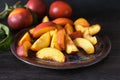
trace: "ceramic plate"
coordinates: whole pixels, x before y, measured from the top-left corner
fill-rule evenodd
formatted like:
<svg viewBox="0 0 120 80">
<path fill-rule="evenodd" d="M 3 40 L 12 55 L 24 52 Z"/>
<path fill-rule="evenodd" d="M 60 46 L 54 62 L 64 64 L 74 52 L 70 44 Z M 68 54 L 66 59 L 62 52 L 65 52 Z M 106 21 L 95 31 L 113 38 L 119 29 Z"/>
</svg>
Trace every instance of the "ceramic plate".
<svg viewBox="0 0 120 80">
<path fill-rule="evenodd" d="M 111 44 L 109 38 L 105 35 L 102 33 L 98 33 L 100 34 L 96 35 L 98 40 L 98 42 L 96 46 L 95 47 L 95 53 L 91 55 L 86 55 L 86 53 L 82 50 L 80 48 L 80 51 L 78 53 L 70 55 L 68 55 L 65 53 L 64 53 L 66 57 L 66 62 L 62 63 L 51 61 L 47 60 L 43 60 L 35 57 L 35 53 L 34 53 L 30 51 L 29 52 L 29 56 L 25 58 L 26 57 L 21 57 L 17 55 L 16 50 L 18 42 L 25 32 L 29 30 L 30 29 L 25 29 L 19 32 L 18 33 L 15 37 L 15 38 L 11 46 L 11 50 L 14 56 L 18 58 L 20 60 L 31 65 L 32 65 L 45 68 L 56 69 L 71 69 L 76 68 L 87 67 L 99 62 L 103 59 L 108 55 L 111 48 Z"/>
</svg>

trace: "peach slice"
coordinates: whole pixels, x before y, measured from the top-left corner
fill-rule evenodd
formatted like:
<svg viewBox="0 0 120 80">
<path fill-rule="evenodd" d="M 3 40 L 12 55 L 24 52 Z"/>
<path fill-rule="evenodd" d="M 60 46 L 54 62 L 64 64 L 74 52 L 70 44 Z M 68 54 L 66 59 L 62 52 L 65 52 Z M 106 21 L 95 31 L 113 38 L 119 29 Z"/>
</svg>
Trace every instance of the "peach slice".
<svg viewBox="0 0 120 80">
<path fill-rule="evenodd" d="M 33 32 L 35 28 L 32 28 L 29 30 L 30 34 L 33 34 Z"/>
<path fill-rule="evenodd" d="M 72 40 L 69 35 L 66 35 L 66 50 L 65 50 L 67 54 L 72 54 L 79 51 L 78 49 Z"/>
<path fill-rule="evenodd" d="M 94 36 L 90 35 L 89 31 L 87 30 L 86 30 L 83 35 L 84 38 L 90 41 L 93 45 L 97 44 L 97 40 L 96 36 Z"/>
<path fill-rule="evenodd" d="M 33 44 L 31 47 L 31 50 L 36 51 L 40 50 L 41 49 L 49 46 L 50 45 L 51 35 L 50 37 L 50 32 L 45 32 L 47 33 L 42 34 Z M 47 38 L 47 39 L 46 40 L 46 38 Z"/>
<path fill-rule="evenodd" d="M 45 22 L 41 23 L 34 28 L 33 34 L 32 34 L 34 38 L 36 38 L 40 36 L 42 34 L 51 30 L 57 29 L 56 28 L 56 24 L 52 22 Z"/>
<path fill-rule="evenodd" d="M 83 36 L 83 32 L 82 34 L 81 31 L 76 31 L 69 35 L 71 38 L 73 41 L 75 38 L 79 38 Z"/>
<path fill-rule="evenodd" d="M 36 57 L 41 59 L 52 60 L 58 62 L 65 62 L 65 57 L 63 53 L 57 49 L 55 48 L 44 48 L 40 50 L 36 53 Z"/>
<path fill-rule="evenodd" d="M 76 46 L 78 46 L 78 47 L 83 49 L 87 54 L 93 54 L 95 50 L 94 47 L 91 42 L 84 38 L 77 38 L 73 40 Z"/>
<path fill-rule="evenodd" d="M 53 34 L 50 46 L 51 48 L 55 48 L 61 51 L 62 49 L 61 50 L 59 43 L 58 45 L 57 35 L 57 31 L 59 30 L 56 29 Z"/>
<path fill-rule="evenodd" d="M 84 27 L 81 25 L 75 25 L 75 30 L 77 31 L 81 31 L 83 34 L 88 28 L 89 27 Z"/>
<path fill-rule="evenodd" d="M 61 49 L 64 50 L 65 50 L 65 30 L 64 29 L 60 29 L 59 31 L 58 29 L 57 36 L 57 41 L 60 46 Z"/>
<path fill-rule="evenodd" d="M 74 25 L 80 25 L 86 27 L 90 26 L 90 23 L 84 18 L 77 18 L 79 19 L 75 20 Z"/>
<path fill-rule="evenodd" d="M 49 22 L 49 20 L 48 16 L 44 16 L 42 20 L 42 22 Z"/>
<path fill-rule="evenodd" d="M 18 43 L 19 47 L 21 45 L 26 41 L 31 41 L 31 38 L 29 33 L 27 32 L 26 32 L 19 41 Z"/>
<path fill-rule="evenodd" d="M 87 29 L 89 31 L 90 35 L 94 35 L 98 33 L 101 29 L 101 26 L 98 24 L 94 25 L 91 26 L 87 27 L 86 27 L 79 25 L 75 25 L 75 30 L 77 31 L 81 31 L 83 34 Z"/>
<path fill-rule="evenodd" d="M 74 30 L 72 25 L 71 25 L 67 23 L 64 27 L 65 30 L 68 35 L 72 34 Z"/>
<path fill-rule="evenodd" d="M 50 33 L 51 38 L 52 37 L 56 29 L 54 30 L 49 31 Z"/>
<path fill-rule="evenodd" d="M 89 32 L 91 35 L 95 35 L 96 34 L 101 30 L 101 26 L 98 24 L 94 24 L 96 25 L 91 25 L 93 26 L 89 27 Z"/>
<path fill-rule="evenodd" d="M 58 24 L 56 26 L 58 30 L 63 28 L 64 27 Z"/>
<path fill-rule="evenodd" d="M 23 57 L 27 57 L 28 55 L 28 51 L 30 48 L 32 44 L 28 41 L 25 41 L 22 45 L 18 46 L 16 52 L 17 50 L 17 55 Z"/>
<path fill-rule="evenodd" d="M 66 25 L 68 23 L 71 25 L 73 25 L 73 21 L 71 19 L 67 18 L 57 18 L 52 21 L 55 23 L 63 26 Z"/>
</svg>

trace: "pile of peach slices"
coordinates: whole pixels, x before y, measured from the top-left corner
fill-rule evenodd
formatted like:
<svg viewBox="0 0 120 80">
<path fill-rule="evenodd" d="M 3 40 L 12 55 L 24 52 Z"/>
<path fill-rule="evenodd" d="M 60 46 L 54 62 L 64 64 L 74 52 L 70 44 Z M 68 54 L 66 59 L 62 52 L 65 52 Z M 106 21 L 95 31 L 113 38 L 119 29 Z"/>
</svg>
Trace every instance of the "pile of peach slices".
<svg viewBox="0 0 120 80">
<path fill-rule="evenodd" d="M 65 54 L 71 55 L 77 53 L 81 48 L 87 55 L 94 54 L 95 52 L 95 46 L 98 42 L 97 38 L 95 35 L 101 30 L 101 26 L 99 24 L 91 25 L 90 24 L 85 18 L 79 18 L 73 22 L 73 20 L 66 18 L 57 18 L 51 21 L 49 19 L 46 15 L 43 19 L 42 23 L 39 24 L 33 28 L 29 29 L 29 31 L 28 31 L 24 34 L 23 35 L 18 42 L 17 51 L 17 55 L 23 57 L 28 57 L 29 55 L 29 50 L 35 52 L 36 58 L 38 58 L 48 60 L 52 60 L 56 62 L 65 62 L 66 60 Z"/>
</svg>

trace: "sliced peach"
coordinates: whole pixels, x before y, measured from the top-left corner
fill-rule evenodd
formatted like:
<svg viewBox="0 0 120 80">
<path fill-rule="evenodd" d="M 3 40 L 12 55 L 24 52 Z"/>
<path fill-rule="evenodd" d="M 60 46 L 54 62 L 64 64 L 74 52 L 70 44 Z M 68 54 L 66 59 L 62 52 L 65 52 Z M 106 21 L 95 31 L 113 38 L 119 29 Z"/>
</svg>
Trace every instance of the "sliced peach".
<svg viewBox="0 0 120 80">
<path fill-rule="evenodd" d="M 64 27 L 58 24 L 56 25 L 58 26 L 56 26 L 58 30 L 63 28 Z"/>
<path fill-rule="evenodd" d="M 32 28 L 29 30 L 30 34 L 33 34 L 33 32 L 35 28 Z"/>
<path fill-rule="evenodd" d="M 65 50 L 67 54 L 73 54 L 74 52 L 78 52 L 79 50 L 78 49 L 72 40 L 69 36 L 70 35 L 66 35 L 66 50 Z"/>
<path fill-rule="evenodd" d="M 90 41 L 93 45 L 97 44 L 97 40 L 96 36 L 94 36 L 90 35 L 89 31 L 87 30 L 86 30 L 83 35 L 84 38 Z"/>
<path fill-rule="evenodd" d="M 83 36 L 83 33 L 80 31 L 76 31 L 69 35 L 71 38 L 73 41 L 75 38 L 79 38 Z"/>
<path fill-rule="evenodd" d="M 73 21 L 71 19 L 67 18 L 57 18 L 52 21 L 55 23 L 63 26 L 66 25 L 68 23 L 72 25 L 73 25 Z"/>
<path fill-rule="evenodd" d="M 94 24 L 96 25 L 91 25 L 93 26 L 89 27 L 89 32 L 91 35 L 95 35 L 96 34 L 101 30 L 101 26 L 98 24 Z"/>
<path fill-rule="evenodd" d="M 36 38 L 40 36 L 42 34 L 51 30 L 57 29 L 56 28 L 56 24 L 52 22 L 44 22 L 42 23 L 41 23 L 35 27 L 35 28 L 32 35 L 33 35 L 34 38 Z"/>
<path fill-rule="evenodd" d="M 74 25 L 80 25 L 86 27 L 90 26 L 90 23 L 84 18 L 77 18 L 79 19 L 75 20 Z"/>
<path fill-rule="evenodd" d="M 48 16 L 44 16 L 42 20 L 42 22 L 49 22 L 49 20 Z"/>
<path fill-rule="evenodd" d="M 91 42 L 84 38 L 78 38 L 74 39 L 75 46 L 76 45 L 80 48 L 81 48 L 88 54 L 93 54 L 95 50 L 94 47 Z"/>
<path fill-rule="evenodd" d="M 23 57 L 27 57 L 28 55 L 28 50 L 30 49 L 31 45 L 32 44 L 28 41 L 25 41 L 22 45 L 18 46 L 16 52 L 17 50 L 17 55 Z"/>
<path fill-rule="evenodd" d="M 61 49 L 64 50 L 65 50 L 65 30 L 64 29 L 60 29 L 59 31 L 58 29 L 57 36 L 57 41 L 60 46 Z"/>
<path fill-rule="evenodd" d="M 72 25 L 71 25 L 67 23 L 64 27 L 65 30 L 68 35 L 72 34 L 74 30 Z"/>
<path fill-rule="evenodd" d="M 89 27 L 84 27 L 81 25 L 75 25 L 75 30 L 77 31 L 81 31 L 83 34 L 88 28 Z"/>
<path fill-rule="evenodd" d="M 26 41 L 31 41 L 31 38 L 29 33 L 27 31 L 22 37 L 18 43 L 19 47 L 21 45 Z"/>
<path fill-rule="evenodd" d="M 57 31 L 59 30 L 56 29 L 53 34 L 50 46 L 51 48 L 55 48 L 61 51 L 62 49 L 61 50 L 59 43 L 58 45 L 57 35 Z"/>
<path fill-rule="evenodd" d="M 47 32 L 43 34 L 39 37 L 41 38 L 39 38 L 35 41 L 31 47 L 31 50 L 36 51 L 37 51 L 41 49 L 49 46 L 50 45 L 51 35 L 50 37 L 50 32 Z"/>
<path fill-rule="evenodd" d="M 40 50 L 36 53 L 36 57 L 41 59 L 52 60 L 58 62 L 65 62 L 65 57 L 63 53 L 57 49 L 55 48 L 44 48 Z"/>
<path fill-rule="evenodd" d="M 54 30 L 49 31 L 50 33 L 51 38 L 52 37 L 56 29 Z"/>
</svg>

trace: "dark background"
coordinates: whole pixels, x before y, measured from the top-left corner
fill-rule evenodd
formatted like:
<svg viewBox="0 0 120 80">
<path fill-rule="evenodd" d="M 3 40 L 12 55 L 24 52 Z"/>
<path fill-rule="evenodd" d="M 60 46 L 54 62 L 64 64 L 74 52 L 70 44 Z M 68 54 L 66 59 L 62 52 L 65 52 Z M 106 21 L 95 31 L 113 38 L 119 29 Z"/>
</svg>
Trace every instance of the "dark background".
<svg viewBox="0 0 120 80">
<path fill-rule="evenodd" d="M 13 56 L 10 50 L 2 52 L 0 52 L 0 80 L 120 80 L 120 31 L 120 1 L 118 0 L 64 0 L 67 2 L 73 7 L 73 14 L 72 18 L 75 19 L 76 19 L 79 17 L 83 17 L 89 20 L 91 24 L 98 23 L 102 26 L 103 31 L 107 34 L 111 41 L 112 46 L 111 51 L 107 58 L 96 64 L 86 68 L 82 68 L 67 70 L 56 70 L 41 68 L 30 65 L 27 64 L 19 60 Z M 18 1 L 19 0 L 0 0 L 0 11 L 2 11 L 4 7 L 4 2 L 6 2 L 10 4 L 8 5 L 13 5 L 14 3 Z M 49 8 L 50 3 L 54 1 L 55 0 L 45 0 L 46 3 Z M 26 0 L 21 0 L 23 5 L 24 4 L 26 3 Z M 6 20 L 0 20 L 1 23 L 6 23 Z"/>
</svg>

